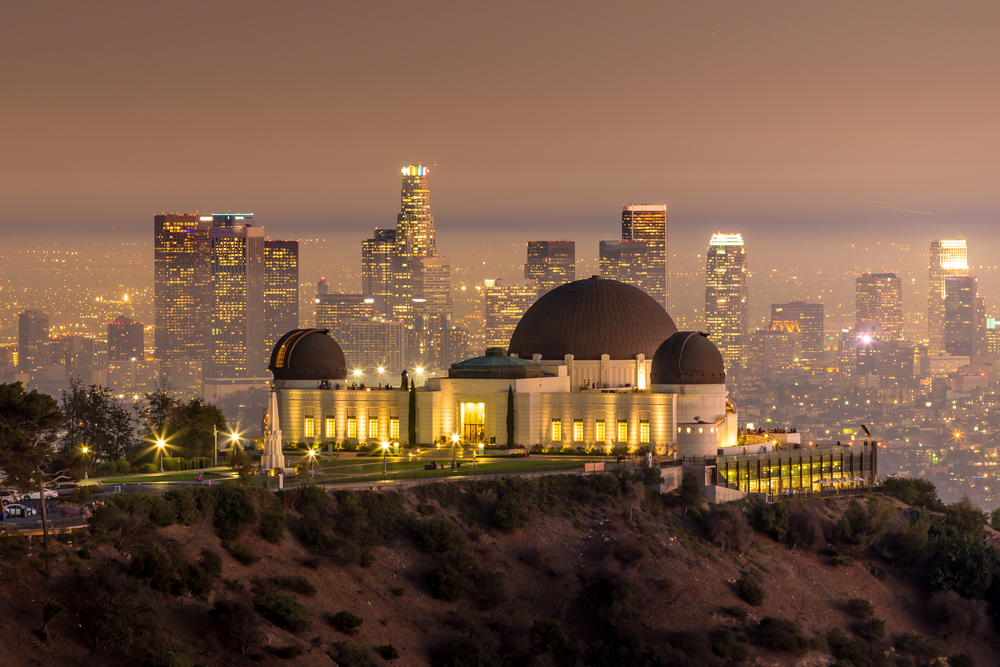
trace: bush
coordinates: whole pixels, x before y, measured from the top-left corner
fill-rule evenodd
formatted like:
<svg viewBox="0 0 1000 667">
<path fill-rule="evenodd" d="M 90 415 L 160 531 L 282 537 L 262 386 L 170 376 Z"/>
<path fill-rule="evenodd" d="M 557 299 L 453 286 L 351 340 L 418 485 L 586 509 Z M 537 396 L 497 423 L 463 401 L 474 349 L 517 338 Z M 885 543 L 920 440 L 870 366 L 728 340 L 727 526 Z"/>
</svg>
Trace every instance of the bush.
<svg viewBox="0 0 1000 667">
<path fill-rule="evenodd" d="M 318 591 L 317 587 L 304 577 L 299 575 L 291 575 L 289 576 L 271 578 L 270 581 L 280 588 L 294 592 L 311 598 Z"/>
<path fill-rule="evenodd" d="M 307 546 L 322 554 L 329 554 L 336 550 L 338 546 L 338 539 L 334 535 L 322 522 L 317 515 L 304 517 L 300 522 L 298 529 L 299 539 Z"/>
<path fill-rule="evenodd" d="M 469 591 L 472 585 L 468 577 L 450 562 L 447 562 L 433 571 L 430 578 L 430 586 L 432 594 L 437 598 L 452 602 L 464 597 Z"/>
<path fill-rule="evenodd" d="M 853 598 L 847 601 L 846 606 L 846 612 L 853 617 L 860 620 L 867 620 L 874 617 L 874 607 L 868 599 Z"/>
<path fill-rule="evenodd" d="M 360 537 L 368 522 L 367 512 L 363 506 L 357 493 L 352 490 L 341 490 L 336 492 L 337 506 L 334 515 L 334 521 L 338 530 L 347 537 L 351 539 L 356 539 Z"/>
<path fill-rule="evenodd" d="M 740 621 L 744 621 L 748 618 L 749 614 L 749 610 L 742 606 L 738 605 L 728 607 L 725 609 L 726 613 Z"/>
<path fill-rule="evenodd" d="M 498 528 L 506 532 L 515 532 L 528 524 L 531 517 L 527 503 L 523 497 L 513 492 L 504 495 L 500 498 L 492 518 L 493 524 Z"/>
<path fill-rule="evenodd" d="M 252 565 L 260 561 L 260 557 L 253 549 L 241 543 L 232 546 L 230 549 L 230 553 L 243 565 L 248 566 Z"/>
<path fill-rule="evenodd" d="M 85 486 L 79 486 L 75 488 L 69 497 L 69 501 L 74 504 L 81 505 L 88 503 L 92 500 L 93 492 L 93 485 L 87 485 Z"/>
<path fill-rule="evenodd" d="M 893 496 L 905 503 L 913 506 L 925 508 L 934 511 L 942 511 L 945 507 L 944 503 L 939 499 L 937 489 L 934 483 L 928 480 L 886 478 L 882 483 L 882 493 Z"/>
<path fill-rule="evenodd" d="M 176 638 L 171 638 L 166 641 L 162 649 L 146 662 L 146 667 L 191 667 L 192 663 L 188 656 L 191 647 L 184 642 Z"/>
<path fill-rule="evenodd" d="M 766 597 L 766 592 L 757 573 L 752 571 L 747 571 L 743 575 L 736 583 L 737 591 L 742 599 L 752 606 L 758 607 L 763 605 Z"/>
<path fill-rule="evenodd" d="M 174 568 L 168 556 L 161 550 L 155 546 L 151 546 L 133 554 L 129 570 L 130 574 L 138 578 L 147 580 L 152 589 L 162 592 L 169 592 L 174 579 Z"/>
<path fill-rule="evenodd" d="M 922 663 L 927 663 L 943 655 L 943 650 L 935 643 L 931 641 L 914 634 L 904 633 L 897 638 L 893 645 L 899 653 L 911 656 Z"/>
<path fill-rule="evenodd" d="M 300 657 L 305 654 L 305 650 L 301 645 L 295 644 L 276 649 L 275 654 L 279 657 L 285 659 L 292 659 Z"/>
<path fill-rule="evenodd" d="M 825 544 L 823 532 L 823 516 L 819 509 L 811 505 L 803 507 L 793 507 L 788 513 L 788 538 L 789 546 L 794 549 L 800 548 L 810 551 L 815 551 Z"/>
<path fill-rule="evenodd" d="M 338 612 L 332 616 L 329 620 L 330 625 L 339 631 L 345 634 L 354 635 L 364 622 L 362 618 L 346 610 Z"/>
<path fill-rule="evenodd" d="M 145 475 L 151 474 L 158 473 L 158 468 L 155 464 L 149 463 L 144 463 L 138 466 L 138 473 Z"/>
<path fill-rule="evenodd" d="M 757 632 L 761 644 L 770 649 L 790 653 L 797 656 L 803 655 L 810 650 L 811 644 L 797 624 L 790 620 L 768 616 L 761 620 Z"/>
<path fill-rule="evenodd" d="M 865 641 L 853 639 L 838 629 L 832 629 L 827 634 L 827 639 L 832 655 L 839 660 L 837 666 L 866 667 L 890 667 L 889 658 L 877 647 Z"/>
<path fill-rule="evenodd" d="M 261 623 L 250 607 L 242 602 L 230 600 L 220 600 L 215 605 L 210 614 L 222 627 L 225 638 L 237 644 L 243 654 L 248 652 L 256 640 L 260 638 Z"/>
<path fill-rule="evenodd" d="M 399 658 L 400 654 L 398 650 L 391 644 L 376 646 L 376 651 L 386 660 L 394 660 Z"/>
<path fill-rule="evenodd" d="M 225 482 L 215 490 L 215 498 L 216 504 L 214 518 L 214 525 L 217 533 L 224 543 L 236 542 L 242 534 L 244 524 L 257 522 L 257 511 L 251 498 L 251 490 L 234 482 Z"/>
<path fill-rule="evenodd" d="M 730 549 L 741 552 L 748 548 L 750 543 L 750 527 L 743 513 L 736 507 L 732 505 L 725 505 L 709 511 L 702 520 L 710 541 L 719 548 Z"/>
<path fill-rule="evenodd" d="M 257 612 L 264 618 L 279 627 L 297 635 L 311 627 L 306 608 L 296 600 L 286 593 L 282 592 L 272 592 L 261 596 L 256 603 Z"/>
<path fill-rule="evenodd" d="M 382 664 L 379 660 L 369 649 L 360 646 L 349 640 L 336 642 L 331 644 L 327 651 L 327 655 L 341 667 L 382 667 Z"/>
<path fill-rule="evenodd" d="M 417 543 L 420 548 L 428 552 L 451 552 L 465 546 L 466 540 L 456 524 L 448 518 L 443 516 L 436 516 L 420 523 L 418 528 L 419 536 Z"/>
<path fill-rule="evenodd" d="M 709 632 L 709 639 L 711 651 L 716 655 L 722 658 L 727 658 L 731 655 L 733 646 L 736 644 L 736 633 L 728 627 L 723 626 L 719 626 Z"/>
<path fill-rule="evenodd" d="M 933 555 L 928 564 L 928 575 L 930 588 L 936 591 L 953 590 L 967 598 L 983 598 L 993 582 L 995 567 L 997 563 L 997 552 L 982 539 L 966 533 L 941 538 Z"/>
<path fill-rule="evenodd" d="M 321 512 L 325 510 L 329 501 L 329 495 L 325 488 L 313 483 L 309 483 L 298 487 L 294 490 L 294 504 L 296 511 L 302 514 L 312 511 Z"/>
<path fill-rule="evenodd" d="M 843 543 L 858 545 L 864 547 L 870 545 L 884 535 L 896 513 L 894 506 L 884 500 L 877 497 L 869 497 L 865 506 L 856 499 L 852 499 L 842 518 L 836 525 L 833 531 L 833 538 Z"/>
<path fill-rule="evenodd" d="M 948 663 L 949 667 L 974 667 L 975 663 L 971 656 L 964 654 L 956 654 L 948 657 Z"/>
<path fill-rule="evenodd" d="M 374 553 L 367 549 L 364 549 L 359 556 L 359 565 L 363 568 L 368 568 L 378 560 Z"/>
<path fill-rule="evenodd" d="M 133 472 L 133 467 L 126 459 L 112 459 L 114 460 L 104 461 L 96 464 L 93 469 L 94 477 L 103 477 L 127 475 Z"/>
<path fill-rule="evenodd" d="M 497 667 L 500 663 L 497 656 L 499 647 L 499 643 L 489 634 L 479 631 L 475 631 L 471 634 L 457 636 L 432 653 L 432 667 Z"/>
<path fill-rule="evenodd" d="M 284 512 L 279 509 L 272 509 L 264 512 L 261 517 L 259 526 L 261 535 L 269 542 L 276 544 L 280 543 L 284 540 L 287 529 L 287 522 Z"/>
<path fill-rule="evenodd" d="M 885 629 L 886 621 L 872 618 L 855 624 L 854 630 L 859 636 L 872 643 L 877 642 L 884 638 L 885 634 Z"/>
<path fill-rule="evenodd" d="M 223 559 L 220 554 L 207 548 L 202 548 L 200 554 L 198 563 L 211 578 L 216 579 L 221 576 L 223 568 Z"/>
<path fill-rule="evenodd" d="M 549 654 L 557 665 L 571 665 L 574 661 L 574 652 L 571 639 L 560 621 L 554 618 L 545 618 L 535 620 L 531 630 L 532 648 L 534 654 Z"/>
<path fill-rule="evenodd" d="M 187 526 L 193 525 L 204 517 L 206 513 L 214 508 L 214 495 L 211 489 L 200 487 L 177 489 L 169 491 L 162 496 L 170 505 L 174 513 L 177 523 Z"/>
</svg>

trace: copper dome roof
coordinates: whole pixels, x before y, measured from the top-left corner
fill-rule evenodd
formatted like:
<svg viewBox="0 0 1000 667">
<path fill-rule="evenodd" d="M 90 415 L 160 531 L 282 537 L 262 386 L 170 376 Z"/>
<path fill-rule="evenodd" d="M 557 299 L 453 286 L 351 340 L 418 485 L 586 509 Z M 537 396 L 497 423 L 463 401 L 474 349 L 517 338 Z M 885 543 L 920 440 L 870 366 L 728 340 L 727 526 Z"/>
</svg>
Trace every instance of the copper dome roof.
<svg viewBox="0 0 1000 667">
<path fill-rule="evenodd" d="M 660 345 L 653 356 L 651 367 L 651 384 L 724 384 L 726 375 L 723 356 L 717 347 L 708 338 L 706 333 L 688 331 L 675 333 Z"/>
<path fill-rule="evenodd" d="M 542 296 L 524 314 L 511 337 L 509 352 L 527 360 L 540 353 L 544 359 L 561 359 L 568 353 L 578 360 L 599 360 L 604 353 L 617 360 L 633 359 L 640 353 L 650 358 L 661 343 L 677 331 L 671 317 L 658 302 L 639 288 L 618 281 L 602 279 L 597 276 L 563 285 Z"/>
<path fill-rule="evenodd" d="M 337 342 L 328 335 L 328 329 L 297 329 L 283 335 L 273 348 L 268 368 L 276 380 L 344 380 L 347 375 L 345 355 Z"/>
</svg>

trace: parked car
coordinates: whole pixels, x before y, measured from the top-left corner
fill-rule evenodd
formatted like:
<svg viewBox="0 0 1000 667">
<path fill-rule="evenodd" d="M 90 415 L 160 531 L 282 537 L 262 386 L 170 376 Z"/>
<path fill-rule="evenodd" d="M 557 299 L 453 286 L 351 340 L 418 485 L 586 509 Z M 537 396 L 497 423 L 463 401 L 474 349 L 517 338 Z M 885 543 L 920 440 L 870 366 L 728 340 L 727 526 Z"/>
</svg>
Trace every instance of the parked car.
<svg viewBox="0 0 1000 667">
<path fill-rule="evenodd" d="M 39 491 L 31 491 L 21 496 L 21 500 L 36 500 L 40 499 Z M 46 488 L 44 491 L 45 498 L 56 498 L 59 494 L 53 489 Z"/>
<path fill-rule="evenodd" d="M 78 487 L 77 483 L 68 482 L 70 483 L 61 483 L 56 486 L 55 490 L 58 496 L 66 496 L 71 495 Z"/>
<path fill-rule="evenodd" d="M 5 504 L 11 502 L 17 502 L 20 498 L 20 494 L 17 490 L 13 489 L 8 489 L 0 491 L 0 498 Z"/>
<path fill-rule="evenodd" d="M 39 512 L 34 508 L 19 504 L 9 504 L 4 507 L 7 517 L 14 518 L 23 518 L 36 515 Z"/>
</svg>

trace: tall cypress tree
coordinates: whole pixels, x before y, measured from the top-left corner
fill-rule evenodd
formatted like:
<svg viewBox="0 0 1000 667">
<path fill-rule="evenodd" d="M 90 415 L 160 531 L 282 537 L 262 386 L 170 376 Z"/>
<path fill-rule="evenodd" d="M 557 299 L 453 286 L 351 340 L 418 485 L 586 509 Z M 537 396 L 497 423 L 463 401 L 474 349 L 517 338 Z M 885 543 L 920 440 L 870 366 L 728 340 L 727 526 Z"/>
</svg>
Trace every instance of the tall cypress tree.
<svg viewBox="0 0 1000 667">
<path fill-rule="evenodd" d="M 514 393 L 511 385 L 509 385 L 507 400 L 506 429 L 507 433 L 507 447 L 514 447 L 515 418 L 514 411 Z"/>
<path fill-rule="evenodd" d="M 415 383 L 411 379 L 408 401 L 408 436 L 409 444 L 413 445 L 417 444 L 417 426 L 416 422 L 417 416 Z"/>
</svg>

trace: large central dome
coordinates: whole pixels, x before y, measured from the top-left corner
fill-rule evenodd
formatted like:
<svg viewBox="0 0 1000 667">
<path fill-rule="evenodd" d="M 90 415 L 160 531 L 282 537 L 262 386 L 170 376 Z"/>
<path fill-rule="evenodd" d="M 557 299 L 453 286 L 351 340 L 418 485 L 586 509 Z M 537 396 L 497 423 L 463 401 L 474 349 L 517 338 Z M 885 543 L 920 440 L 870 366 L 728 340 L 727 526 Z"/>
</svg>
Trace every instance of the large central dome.
<svg viewBox="0 0 1000 667">
<path fill-rule="evenodd" d="M 595 276 L 560 286 L 541 297 L 525 313 L 511 337 L 509 352 L 527 360 L 539 353 L 546 359 L 561 359 L 568 353 L 578 360 L 599 360 L 604 353 L 616 360 L 632 359 L 640 353 L 650 360 L 658 347 L 677 330 L 670 316 L 658 302 L 640 289 L 624 283 Z"/>
</svg>

